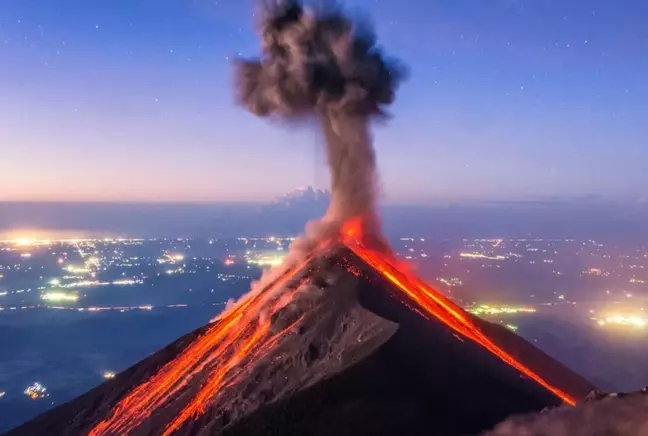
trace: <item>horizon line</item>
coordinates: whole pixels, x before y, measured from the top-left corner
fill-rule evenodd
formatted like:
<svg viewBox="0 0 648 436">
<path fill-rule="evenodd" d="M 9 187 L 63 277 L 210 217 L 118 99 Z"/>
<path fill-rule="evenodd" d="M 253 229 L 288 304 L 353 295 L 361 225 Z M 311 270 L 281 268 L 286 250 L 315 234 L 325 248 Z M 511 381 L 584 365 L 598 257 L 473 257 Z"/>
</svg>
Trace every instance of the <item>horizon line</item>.
<svg viewBox="0 0 648 436">
<path fill-rule="evenodd" d="M 648 199 L 636 197 L 618 196 L 584 195 L 566 195 L 564 196 L 532 196 L 506 199 L 466 198 L 447 199 L 441 198 L 412 201 L 393 199 L 395 200 L 379 202 L 378 206 L 420 206 L 478 204 L 484 205 L 507 204 L 546 204 L 569 203 L 620 203 L 648 204 Z M 141 200 L 134 199 L 116 200 L 89 200 L 85 199 L 75 200 L 34 200 L 30 199 L 20 200 L 0 200 L 0 205 L 139 205 L 209 206 L 226 205 L 250 206 L 271 205 L 282 197 L 278 196 L 268 200 Z"/>
</svg>

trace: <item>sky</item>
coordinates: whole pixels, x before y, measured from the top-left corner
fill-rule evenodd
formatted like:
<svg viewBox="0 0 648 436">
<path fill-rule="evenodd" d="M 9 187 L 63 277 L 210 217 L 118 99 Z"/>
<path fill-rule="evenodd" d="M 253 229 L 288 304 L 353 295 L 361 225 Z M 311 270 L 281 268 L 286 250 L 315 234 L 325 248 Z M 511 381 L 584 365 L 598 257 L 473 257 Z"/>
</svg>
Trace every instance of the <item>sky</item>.
<svg viewBox="0 0 648 436">
<path fill-rule="evenodd" d="M 306 126 L 296 130 L 258 119 L 236 105 L 231 87 L 233 57 L 257 55 L 258 43 L 253 27 L 252 0 L 0 0 L 0 201 L 263 201 L 304 185 L 327 186 L 327 173 L 317 131 Z M 387 202 L 422 203 L 440 200 L 496 200 L 593 195 L 628 198 L 648 198 L 648 142 L 648 3 L 642 0 L 349 0 L 345 4 L 352 12 L 372 17 L 385 52 L 403 60 L 412 72 L 391 109 L 392 119 L 374 129 L 383 197 Z"/>
</svg>

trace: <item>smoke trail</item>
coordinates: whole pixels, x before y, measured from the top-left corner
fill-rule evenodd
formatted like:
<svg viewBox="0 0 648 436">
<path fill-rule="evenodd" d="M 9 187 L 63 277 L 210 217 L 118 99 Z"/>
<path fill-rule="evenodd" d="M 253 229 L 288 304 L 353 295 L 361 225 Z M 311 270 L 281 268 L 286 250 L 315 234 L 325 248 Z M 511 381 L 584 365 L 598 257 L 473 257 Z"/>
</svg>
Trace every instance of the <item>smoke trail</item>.
<svg viewBox="0 0 648 436">
<path fill-rule="evenodd" d="M 271 117 L 290 122 L 305 119 L 316 120 L 322 130 L 326 145 L 328 162 L 331 174 L 331 204 L 326 214 L 321 220 L 309 223 L 304 236 L 294 243 L 280 271 L 275 271 L 261 280 L 266 283 L 286 268 L 293 266 L 316 248 L 321 241 L 337 237 L 343 224 L 352 218 L 361 220 L 366 241 L 387 250 L 387 245 L 382 238 L 376 208 L 376 163 L 369 124 L 372 118 L 386 117 L 385 107 L 393 102 L 396 89 L 405 76 L 405 70 L 401 64 L 384 56 L 376 44 L 376 38 L 370 26 L 345 14 L 337 4 L 330 2 L 322 6 L 306 8 L 300 0 L 273 0 L 263 5 L 258 29 L 261 40 L 261 57 L 254 59 L 238 59 L 235 64 L 237 96 L 239 103 L 259 117 Z"/>
</svg>

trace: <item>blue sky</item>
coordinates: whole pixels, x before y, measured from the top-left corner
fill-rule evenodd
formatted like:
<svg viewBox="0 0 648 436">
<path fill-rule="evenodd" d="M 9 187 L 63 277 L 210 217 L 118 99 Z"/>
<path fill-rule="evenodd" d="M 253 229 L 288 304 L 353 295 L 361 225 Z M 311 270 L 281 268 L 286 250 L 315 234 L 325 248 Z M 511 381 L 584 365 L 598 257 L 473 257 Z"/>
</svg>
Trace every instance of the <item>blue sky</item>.
<svg viewBox="0 0 648 436">
<path fill-rule="evenodd" d="M 0 0 L 0 200 L 262 201 L 302 185 L 327 185 L 326 171 L 316 132 L 305 128 L 295 131 L 254 118 L 235 105 L 230 87 L 232 55 L 256 55 L 259 46 L 252 28 L 252 2 L 245 0 L 90 0 Z M 646 197 L 648 122 L 648 3 L 638 0 L 619 1 L 489 0 L 347 0 L 346 7 L 372 16 L 385 51 L 400 58 L 411 68 L 411 76 L 401 89 L 389 123 L 375 129 L 383 193 L 388 201 L 411 202 L 457 199 L 514 199 L 540 196 L 601 194 L 614 197 Z"/>
</svg>

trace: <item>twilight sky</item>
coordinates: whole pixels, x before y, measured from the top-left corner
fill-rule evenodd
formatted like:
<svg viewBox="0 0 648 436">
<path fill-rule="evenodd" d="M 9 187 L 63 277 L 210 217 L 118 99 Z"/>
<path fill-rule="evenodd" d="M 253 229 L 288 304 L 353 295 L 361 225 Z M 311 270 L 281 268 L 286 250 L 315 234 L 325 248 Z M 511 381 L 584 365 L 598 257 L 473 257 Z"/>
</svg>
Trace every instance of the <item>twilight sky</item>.
<svg viewBox="0 0 648 436">
<path fill-rule="evenodd" d="M 256 55 L 259 46 L 252 28 L 252 0 L 0 0 L 0 200 L 261 201 L 303 185 L 327 185 L 326 173 L 314 130 L 293 131 L 255 118 L 234 104 L 230 88 L 232 55 Z M 346 4 L 372 16 L 385 51 L 404 60 L 411 69 L 411 77 L 401 90 L 390 123 L 375 130 L 383 190 L 388 201 L 409 202 L 455 199 L 514 199 L 539 196 L 599 194 L 648 198 L 648 1 L 636 0 L 348 0 Z"/>
</svg>

